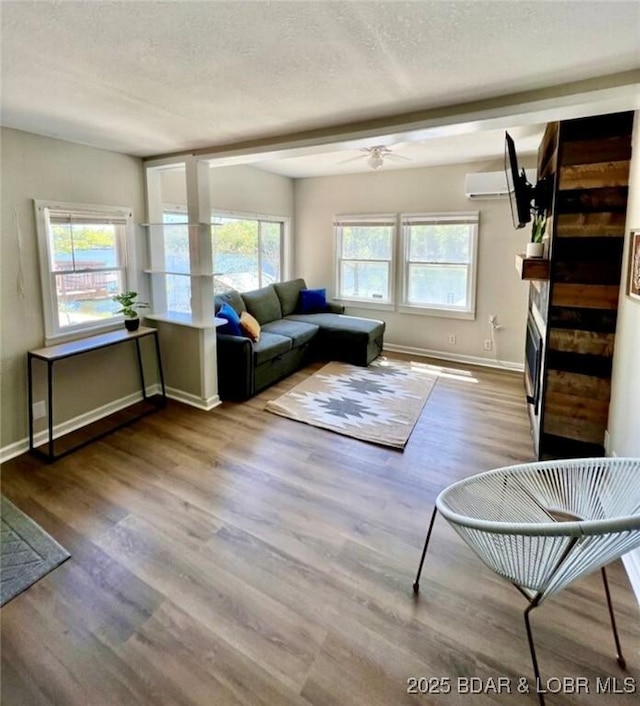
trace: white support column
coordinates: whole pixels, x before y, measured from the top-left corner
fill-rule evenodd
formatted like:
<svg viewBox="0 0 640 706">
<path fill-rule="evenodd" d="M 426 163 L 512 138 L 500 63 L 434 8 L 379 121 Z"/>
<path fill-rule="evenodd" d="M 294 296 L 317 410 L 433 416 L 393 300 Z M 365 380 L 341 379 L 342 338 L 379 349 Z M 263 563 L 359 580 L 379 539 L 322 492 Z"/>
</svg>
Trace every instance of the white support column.
<svg viewBox="0 0 640 706">
<path fill-rule="evenodd" d="M 209 164 L 190 157 L 184 160 L 187 197 L 191 299 L 191 316 L 166 311 L 166 292 L 162 275 L 151 278 L 159 282 L 157 295 L 154 287 L 154 302 L 163 301 L 165 309 L 149 316 L 150 320 L 156 320 L 160 338 L 168 396 L 204 410 L 210 410 L 220 402 L 217 391 L 217 359 L 213 288 L 213 265 L 210 216 L 209 185 Z M 147 180 L 148 216 L 151 223 L 162 224 L 162 182 L 161 167 L 151 167 L 146 170 Z M 151 248 L 152 268 L 156 257 L 156 267 L 166 269 L 164 261 L 164 237 L 162 225 L 157 225 L 161 238 L 156 238 L 155 249 Z"/>
<path fill-rule="evenodd" d="M 210 165 L 191 156 L 186 162 L 186 185 L 189 228 L 189 243 L 191 270 L 191 297 L 192 319 L 194 324 L 199 325 L 200 395 L 207 409 L 218 402 L 217 385 L 217 361 L 216 336 L 214 323 L 215 313 L 213 279 L 213 258 L 211 232 L 211 216 L 209 184 Z"/>
<path fill-rule="evenodd" d="M 191 269 L 191 305 L 193 322 L 198 325 L 212 324 L 214 320 L 213 275 L 213 261 L 211 237 L 211 214 L 209 192 L 209 164 L 190 156 L 186 161 L 186 182 L 189 231 L 189 245 Z M 197 276 L 207 274 L 212 276 Z"/>
<path fill-rule="evenodd" d="M 201 396 L 208 410 L 220 403 L 218 395 L 217 364 L 217 345 L 216 332 L 215 328 L 206 328 L 200 330 L 200 353 L 201 361 L 200 374 Z"/>
</svg>

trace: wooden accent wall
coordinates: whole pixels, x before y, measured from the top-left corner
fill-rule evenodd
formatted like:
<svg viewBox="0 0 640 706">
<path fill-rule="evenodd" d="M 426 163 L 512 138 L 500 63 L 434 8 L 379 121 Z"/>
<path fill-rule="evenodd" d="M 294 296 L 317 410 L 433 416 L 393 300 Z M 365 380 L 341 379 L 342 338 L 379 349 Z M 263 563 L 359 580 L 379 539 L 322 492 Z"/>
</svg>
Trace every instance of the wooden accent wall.
<svg viewBox="0 0 640 706">
<path fill-rule="evenodd" d="M 542 316 L 547 325 L 542 378 L 543 388 L 539 425 L 538 454 L 540 458 L 604 455 L 604 437 L 608 419 L 611 371 L 621 276 L 629 174 L 633 112 L 628 112 L 556 123 L 549 125 L 539 151 L 539 175 L 551 175 L 554 181 L 553 198 L 549 213 L 550 253 L 550 274 L 547 310 Z"/>
</svg>

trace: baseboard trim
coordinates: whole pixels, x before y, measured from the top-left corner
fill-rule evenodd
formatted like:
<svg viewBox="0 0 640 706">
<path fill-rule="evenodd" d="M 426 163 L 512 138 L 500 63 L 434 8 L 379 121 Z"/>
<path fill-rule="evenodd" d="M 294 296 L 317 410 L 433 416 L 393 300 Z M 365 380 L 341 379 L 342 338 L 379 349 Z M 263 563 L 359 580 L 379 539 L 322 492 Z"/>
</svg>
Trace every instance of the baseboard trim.
<svg viewBox="0 0 640 706">
<path fill-rule="evenodd" d="M 210 411 L 221 404 L 221 400 L 217 394 L 209 398 L 202 398 L 175 388 L 167 387 L 166 390 L 167 397 L 204 411 Z"/>
<path fill-rule="evenodd" d="M 108 403 L 102 406 L 55 425 L 53 431 L 54 439 L 88 425 L 142 400 L 142 393 L 138 391 Z M 167 397 L 205 411 L 210 411 L 221 403 L 218 394 L 206 400 L 174 388 L 166 387 Z M 26 437 L 18 441 L 0 448 L 0 464 L 8 461 L 28 451 L 29 447 L 29 439 Z M 47 442 L 48 437 L 47 430 L 38 432 L 34 436 L 34 445 L 39 446 Z M 146 388 L 147 396 L 161 394 L 161 385 L 157 383 Z"/>
<path fill-rule="evenodd" d="M 399 345 L 385 342 L 383 351 L 396 352 L 414 355 L 479 366 L 518 372 L 524 372 L 524 364 L 511 361 L 504 361 L 460 354 L 454 354 L 446 352 Z"/>
<path fill-rule="evenodd" d="M 4 447 L 0 448 L 0 463 L 6 462 L 28 451 L 29 447 L 28 439 L 22 439 L 21 441 L 15 442 Z"/>
<path fill-rule="evenodd" d="M 142 400 L 142 393 L 139 391 L 108 403 L 97 408 L 55 425 L 53 429 L 53 435 L 55 439 L 88 425 Z M 29 439 L 27 437 L 21 440 L 0 448 L 0 463 L 3 463 L 22 454 L 29 450 Z M 40 446 L 48 441 L 48 431 L 44 430 L 34 434 L 34 446 Z M 161 387 L 157 383 L 148 387 L 146 391 L 148 396 L 156 395 L 161 393 Z"/>
</svg>

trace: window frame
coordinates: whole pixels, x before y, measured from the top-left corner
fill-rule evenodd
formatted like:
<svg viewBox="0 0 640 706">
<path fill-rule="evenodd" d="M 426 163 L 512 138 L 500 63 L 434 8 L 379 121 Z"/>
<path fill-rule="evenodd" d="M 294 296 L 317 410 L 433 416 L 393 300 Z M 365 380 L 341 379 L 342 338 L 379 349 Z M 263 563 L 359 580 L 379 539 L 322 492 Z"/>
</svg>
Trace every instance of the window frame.
<svg viewBox="0 0 640 706">
<path fill-rule="evenodd" d="M 211 208 L 211 215 L 212 239 L 214 231 L 214 224 L 213 220 L 216 216 L 222 218 L 249 221 L 256 221 L 258 224 L 258 268 L 257 272 L 259 284 L 258 288 L 266 286 L 262 280 L 262 270 L 261 266 L 262 258 L 261 240 L 262 236 L 262 223 L 275 223 L 280 225 L 279 262 L 279 273 L 280 279 L 275 281 L 281 282 L 286 279 L 286 274 L 285 270 L 286 264 L 286 251 L 289 234 L 290 222 L 290 217 L 270 214 L 262 214 L 247 212 L 233 211 Z M 219 272 L 216 266 L 216 251 L 213 247 L 213 263 L 215 274 L 214 276 L 221 276 L 227 273 Z M 250 291 L 248 290 L 238 290 L 241 291 Z"/>
<path fill-rule="evenodd" d="M 477 279 L 478 257 L 479 225 L 479 212 L 410 213 L 400 214 L 400 225 L 402 245 L 401 250 L 402 254 L 398 264 L 400 271 L 400 299 L 398 307 L 398 312 L 402 313 L 475 320 L 476 314 Z M 469 263 L 449 263 L 453 265 L 467 265 L 467 305 L 463 307 L 442 305 L 428 305 L 409 302 L 408 297 L 410 279 L 409 270 L 414 261 L 410 260 L 410 229 L 412 225 L 423 224 L 431 224 L 464 224 L 470 226 Z M 419 264 L 449 264 L 421 260 Z"/>
<path fill-rule="evenodd" d="M 396 298 L 396 253 L 398 234 L 398 216 L 394 213 L 383 213 L 381 214 L 345 214 L 336 216 L 333 223 L 334 237 L 334 300 L 345 304 L 351 307 L 385 310 L 394 310 Z M 383 299 L 368 297 L 359 297 L 342 294 L 342 263 L 346 261 L 369 262 L 388 262 L 388 280 L 387 297 Z M 347 258 L 343 257 L 343 227 L 360 223 L 365 226 L 389 226 L 391 230 L 390 255 L 389 259 L 375 258 L 365 259 Z"/>
<path fill-rule="evenodd" d="M 83 322 L 61 327 L 59 320 L 59 303 L 57 294 L 56 275 L 62 274 L 53 269 L 53 253 L 51 245 L 49 211 L 67 212 L 70 219 L 76 216 L 97 219 L 104 217 L 105 222 L 116 219 L 124 221 L 122 235 L 117 238 L 116 249 L 119 259 L 118 266 L 108 270 L 119 270 L 122 274 L 122 287 L 124 292 L 131 289 L 138 290 L 135 275 L 135 254 L 133 234 L 133 213 L 130 207 L 65 202 L 33 199 L 37 236 L 45 334 L 45 343 L 58 342 L 113 329 L 122 324 L 124 317 L 118 314 L 92 322 Z"/>
<path fill-rule="evenodd" d="M 167 276 L 186 277 L 193 287 L 194 278 L 208 277 L 213 278 L 214 293 L 216 289 L 216 277 L 225 274 L 216 270 L 215 251 L 213 247 L 214 219 L 217 217 L 258 222 L 258 238 L 262 233 L 262 223 L 275 223 L 280 226 L 279 263 L 279 281 L 284 281 L 287 277 L 291 258 L 289 253 L 290 241 L 291 217 L 274 214 L 263 214 L 211 208 L 209 214 L 209 225 L 212 241 L 212 271 L 204 272 L 200 271 L 201 263 L 192 262 L 190 253 L 189 270 L 184 272 L 167 272 L 164 245 L 160 246 L 159 241 L 164 242 L 164 229 L 167 225 L 182 226 L 188 230 L 205 225 L 188 223 L 188 210 L 185 205 L 168 202 L 162 202 L 159 211 L 159 223 L 145 225 L 150 226 L 147 235 L 147 246 L 149 250 L 149 257 L 152 267 L 147 271 L 151 276 L 151 299 L 153 307 L 153 315 L 169 319 L 185 318 L 194 314 L 190 304 L 190 313 L 167 308 L 168 296 Z M 173 224 L 163 222 L 167 215 L 185 219 Z M 154 237 L 153 228 L 162 228 L 162 238 Z M 256 273 L 262 280 L 262 271 Z M 259 249 L 258 257 L 260 263 L 261 253 Z"/>
</svg>

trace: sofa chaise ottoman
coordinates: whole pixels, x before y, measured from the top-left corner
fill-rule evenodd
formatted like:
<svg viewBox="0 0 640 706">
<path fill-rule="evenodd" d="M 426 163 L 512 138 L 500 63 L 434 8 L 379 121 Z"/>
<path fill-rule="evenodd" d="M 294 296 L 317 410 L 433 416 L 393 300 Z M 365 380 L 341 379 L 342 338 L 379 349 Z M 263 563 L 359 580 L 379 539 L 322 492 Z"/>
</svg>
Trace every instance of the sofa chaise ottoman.
<svg viewBox="0 0 640 706">
<path fill-rule="evenodd" d="M 245 310 L 256 319 L 260 326 L 260 338 L 256 343 L 248 337 L 217 333 L 217 356 L 218 386 L 221 399 L 240 400 L 248 399 L 270 385 L 294 372 L 310 360 L 316 358 L 342 361 L 365 367 L 382 352 L 385 321 L 343 315 L 344 307 L 328 304 L 325 311 L 300 313 L 300 292 L 307 289 L 303 278 L 269 285 L 260 289 L 242 293 L 232 290 L 216 296 L 216 312 L 226 302 L 239 316 Z"/>
</svg>

